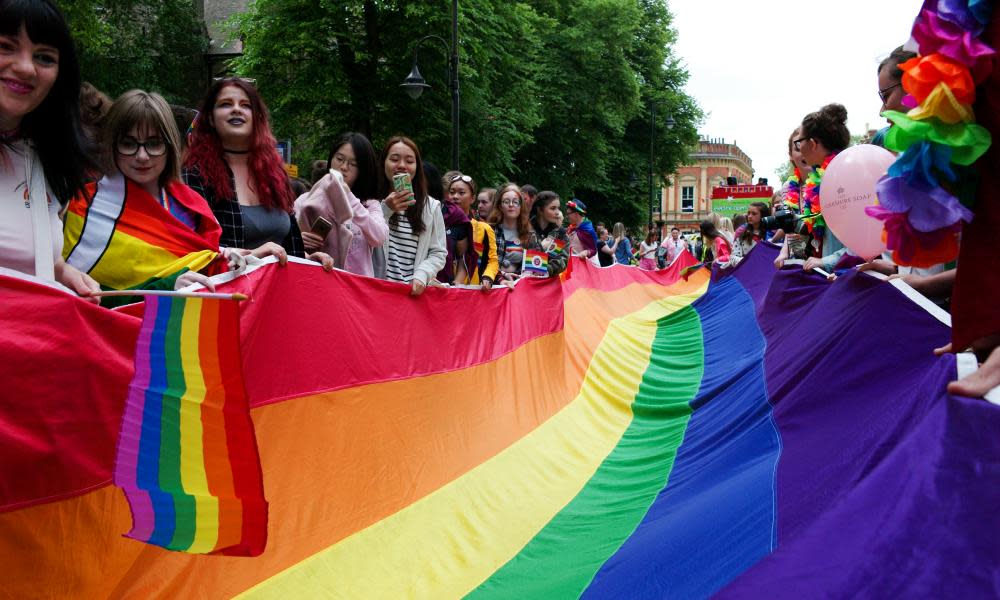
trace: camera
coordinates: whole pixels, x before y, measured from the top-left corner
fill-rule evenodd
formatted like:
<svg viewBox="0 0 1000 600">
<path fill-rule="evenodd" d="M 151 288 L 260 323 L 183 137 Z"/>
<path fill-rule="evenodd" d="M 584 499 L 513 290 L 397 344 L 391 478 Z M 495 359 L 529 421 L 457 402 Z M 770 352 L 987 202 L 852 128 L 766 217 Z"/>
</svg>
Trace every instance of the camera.
<svg viewBox="0 0 1000 600">
<path fill-rule="evenodd" d="M 766 230 L 772 230 L 781 229 L 788 233 L 804 234 L 808 231 L 805 222 L 794 212 L 790 210 L 776 210 L 773 215 L 761 218 L 761 227 Z"/>
</svg>

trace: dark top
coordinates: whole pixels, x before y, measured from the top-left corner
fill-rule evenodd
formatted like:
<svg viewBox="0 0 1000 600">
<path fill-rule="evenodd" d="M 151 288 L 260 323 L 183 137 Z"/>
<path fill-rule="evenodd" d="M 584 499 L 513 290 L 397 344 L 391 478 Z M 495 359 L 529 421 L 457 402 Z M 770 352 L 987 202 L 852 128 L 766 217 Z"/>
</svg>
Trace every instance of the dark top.
<svg viewBox="0 0 1000 600">
<path fill-rule="evenodd" d="M 222 229 L 220 240 L 220 247 L 251 249 L 258 247 L 249 245 L 247 241 L 243 212 L 235 194 L 236 185 L 234 176 L 231 170 L 227 167 L 234 192 L 231 198 L 221 198 L 216 194 L 214 189 L 207 185 L 202 179 L 196 167 L 182 170 L 182 180 L 190 187 L 207 200 Z M 288 231 L 281 243 L 289 255 L 302 258 L 305 254 L 300 231 L 293 214 L 288 214 L 289 226 Z"/>
</svg>

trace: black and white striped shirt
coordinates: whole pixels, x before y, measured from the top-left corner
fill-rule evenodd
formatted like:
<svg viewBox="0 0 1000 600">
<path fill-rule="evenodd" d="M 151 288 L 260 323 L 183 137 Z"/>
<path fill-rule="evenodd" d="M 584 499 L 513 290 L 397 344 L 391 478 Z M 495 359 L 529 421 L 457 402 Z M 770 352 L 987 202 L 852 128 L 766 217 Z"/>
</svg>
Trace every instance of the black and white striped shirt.
<svg viewBox="0 0 1000 600">
<path fill-rule="evenodd" d="M 409 283 L 413 277 L 418 243 L 418 236 L 413 233 L 408 219 L 401 214 L 395 221 L 394 225 L 390 225 L 388 239 L 386 245 L 386 278 L 391 281 Z"/>
</svg>

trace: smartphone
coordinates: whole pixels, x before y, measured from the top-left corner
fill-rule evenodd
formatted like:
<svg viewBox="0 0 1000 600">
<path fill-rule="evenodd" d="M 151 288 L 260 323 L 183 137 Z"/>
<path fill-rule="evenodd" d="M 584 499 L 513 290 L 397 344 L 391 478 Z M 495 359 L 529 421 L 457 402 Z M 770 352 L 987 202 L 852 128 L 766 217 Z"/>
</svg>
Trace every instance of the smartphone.
<svg viewBox="0 0 1000 600">
<path fill-rule="evenodd" d="M 395 191 L 407 191 L 411 193 L 414 191 L 408 173 L 398 173 L 393 176 L 393 184 Z"/>
<path fill-rule="evenodd" d="M 333 225 L 330 221 L 321 216 L 320 215 L 313 223 L 311 227 L 311 232 L 325 239 L 332 229 Z"/>
<path fill-rule="evenodd" d="M 401 173 L 393 175 L 393 185 L 396 192 L 403 191 L 409 192 L 410 196 L 410 200 L 407 201 L 404 206 L 407 207 L 411 206 L 415 203 L 415 199 L 413 196 L 413 188 L 408 173 Z M 396 211 L 401 214 L 406 211 Z"/>
</svg>

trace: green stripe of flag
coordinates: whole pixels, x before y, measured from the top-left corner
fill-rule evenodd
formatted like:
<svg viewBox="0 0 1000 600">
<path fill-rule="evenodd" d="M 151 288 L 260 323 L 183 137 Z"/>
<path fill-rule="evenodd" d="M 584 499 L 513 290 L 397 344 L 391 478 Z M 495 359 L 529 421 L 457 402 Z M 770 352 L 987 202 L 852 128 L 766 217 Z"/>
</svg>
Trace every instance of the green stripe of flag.
<svg viewBox="0 0 1000 600">
<path fill-rule="evenodd" d="M 185 550 L 193 543 L 194 533 L 194 523 L 192 519 L 195 509 L 194 498 L 183 493 L 180 464 L 180 400 L 186 390 L 181 351 L 181 342 L 182 324 L 186 303 L 183 298 L 172 298 L 170 319 L 166 334 L 165 347 L 168 386 L 163 398 L 163 418 L 161 426 L 160 482 L 163 490 L 173 495 L 174 505 L 174 533 L 168 548 L 178 550 Z"/>
<path fill-rule="evenodd" d="M 699 390 L 704 368 L 703 344 L 700 318 L 694 309 L 688 306 L 659 320 L 649 363 L 632 406 L 633 419 L 619 442 L 578 495 L 565 507 L 513 558 L 468 596 L 479 598 L 566 598 L 579 596 L 602 565 L 634 531 L 667 481 L 691 414 L 690 402 Z"/>
</svg>

